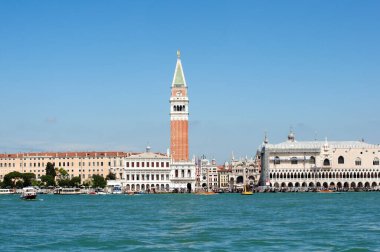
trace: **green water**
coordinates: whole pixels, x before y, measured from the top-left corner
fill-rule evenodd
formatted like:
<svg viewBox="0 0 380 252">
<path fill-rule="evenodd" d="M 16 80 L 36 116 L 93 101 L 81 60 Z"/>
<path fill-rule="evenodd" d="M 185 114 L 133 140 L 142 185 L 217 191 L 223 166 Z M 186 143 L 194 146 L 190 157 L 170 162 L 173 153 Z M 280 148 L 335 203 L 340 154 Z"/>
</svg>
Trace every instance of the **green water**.
<svg viewBox="0 0 380 252">
<path fill-rule="evenodd" d="M 251 196 L 242 196 L 238 194 L 224 194 L 207 196 L 178 194 L 174 195 L 141 195 L 137 196 L 119 195 L 39 195 L 37 201 L 24 201 L 19 199 L 17 195 L 0 195 L 1 222 L 0 251 L 178 251 L 353 251 L 380 251 L 380 193 L 352 193 L 330 194 L 306 193 L 278 193 L 276 194 L 258 194 Z"/>
</svg>

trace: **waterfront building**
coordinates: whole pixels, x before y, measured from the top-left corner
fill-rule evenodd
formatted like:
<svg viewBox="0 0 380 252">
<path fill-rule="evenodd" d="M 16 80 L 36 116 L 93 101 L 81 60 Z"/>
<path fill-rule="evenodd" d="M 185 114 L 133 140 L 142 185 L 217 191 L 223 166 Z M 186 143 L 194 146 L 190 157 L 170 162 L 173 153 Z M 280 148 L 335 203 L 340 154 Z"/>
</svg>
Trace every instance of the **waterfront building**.
<svg viewBox="0 0 380 252">
<path fill-rule="evenodd" d="M 232 171 L 228 169 L 228 163 L 227 161 L 224 165 L 220 166 L 219 165 L 217 169 L 218 177 L 218 185 L 219 189 L 221 189 L 226 190 L 230 188 L 229 179 L 230 175 L 232 172 Z"/>
<path fill-rule="evenodd" d="M 150 147 L 146 147 L 146 152 L 131 155 L 127 157 L 124 157 L 120 165 L 116 162 L 117 166 L 110 167 L 110 171 L 116 174 L 116 178 L 126 192 L 132 191 L 135 192 L 143 191 L 152 192 L 168 192 L 173 188 L 171 185 L 171 165 L 170 167 L 171 159 L 168 154 L 154 153 L 150 151 Z"/>
<path fill-rule="evenodd" d="M 258 183 L 260 176 L 260 172 L 259 174 L 260 169 L 259 164 L 257 158 L 241 158 L 237 160 L 233 157 L 227 169 L 231 171 L 229 177 L 230 189 L 243 189 L 243 183 L 248 184 L 254 185 Z"/>
<path fill-rule="evenodd" d="M 200 173 L 200 177 L 199 182 L 197 186 L 198 188 L 202 188 L 205 190 L 214 190 L 219 189 L 218 176 L 218 167 L 215 159 L 212 159 L 211 162 L 203 156 L 203 158 L 198 161 L 198 169 Z"/>
<path fill-rule="evenodd" d="M 170 108 L 170 153 L 172 160 L 171 168 L 172 181 L 173 187 L 183 190 L 186 189 L 190 191 L 194 190 L 195 186 L 195 158 L 189 160 L 188 126 L 189 110 L 189 101 L 186 82 L 180 56 L 180 51 L 177 51 L 177 62 L 171 87 Z"/>
<path fill-rule="evenodd" d="M 56 168 L 62 168 L 66 170 L 69 178 L 76 176 L 80 177 L 82 181 L 92 178 L 93 175 L 98 175 L 106 177 L 111 166 L 117 163 L 120 163 L 123 158 L 133 154 L 128 152 L 43 152 L 41 153 L 27 153 L 5 154 L 0 154 L 0 180 L 3 180 L 4 176 L 9 173 L 15 171 L 22 173 L 35 173 L 37 179 L 46 174 L 46 166 L 48 162 L 53 163 Z"/>
<path fill-rule="evenodd" d="M 261 152 L 262 170 L 260 180 L 260 185 L 278 188 L 298 188 L 302 187 L 335 188 L 366 188 L 379 186 L 380 180 L 380 168 L 379 164 L 380 152 L 380 145 L 369 144 L 362 141 L 323 141 L 296 141 L 294 132 L 290 132 L 287 141 L 276 144 L 270 144 L 266 139 L 261 147 Z"/>
</svg>

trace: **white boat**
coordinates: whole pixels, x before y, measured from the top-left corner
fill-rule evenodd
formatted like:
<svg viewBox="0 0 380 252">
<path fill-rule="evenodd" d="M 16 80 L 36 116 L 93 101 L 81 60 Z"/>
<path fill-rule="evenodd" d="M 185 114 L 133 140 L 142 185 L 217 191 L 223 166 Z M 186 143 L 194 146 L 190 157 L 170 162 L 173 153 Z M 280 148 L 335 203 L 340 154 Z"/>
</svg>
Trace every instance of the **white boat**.
<svg viewBox="0 0 380 252">
<path fill-rule="evenodd" d="M 27 200 L 34 199 L 37 197 L 37 190 L 33 187 L 26 187 L 22 189 L 22 192 L 20 198 Z"/>
<path fill-rule="evenodd" d="M 11 189 L 0 189 L 0 195 L 5 194 L 14 194 L 14 191 Z"/>
<path fill-rule="evenodd" d="M 114 185 L 113 189 L 112 194 L 121 194 L 122 193 L 122 189 L 120 185 Z"/>
<path fill-rule="evenodd" d="M 79 188 L 57 188 L 54 190 L 54 194 L 67 195 L 76 195 L 81 194 L 81 189 Z"/>
<path fill-rule="evenodd" d="M 102 189 L 98 189 L 96 192 L 97 195 L 106 195 L 107 193 Z"/>
</svg>

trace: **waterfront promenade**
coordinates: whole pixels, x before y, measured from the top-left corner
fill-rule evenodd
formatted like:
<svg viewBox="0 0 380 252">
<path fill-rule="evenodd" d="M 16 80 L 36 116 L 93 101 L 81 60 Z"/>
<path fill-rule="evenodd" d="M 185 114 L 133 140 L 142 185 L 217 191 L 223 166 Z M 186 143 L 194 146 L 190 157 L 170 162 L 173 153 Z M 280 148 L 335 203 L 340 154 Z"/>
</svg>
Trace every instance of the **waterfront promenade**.
<svg viewBox="0 0 380 252">
<path fill-rule="evenodd" d="M 170 251 L 337 251 L 376 251 L 380 246 L 379 235 L 380 214 L 378 210 L 379 193 L 362 193 L 320 194 L 315 193 L 257 194 L 251 197 L 244 197 L 238 194 L 222 194 L 207 196 L 188 194 L 145 195 L 133 196 L 122 195 L 94 196 L 87 195 L 69 196 L 40 195 L 38 201 L 20 201 L 17 195 L 3 195 L 0 199 L 0 206 L 3 212 L 2 225 L 0 232 L 0 242 L 3 251 Z"/>
</svg>

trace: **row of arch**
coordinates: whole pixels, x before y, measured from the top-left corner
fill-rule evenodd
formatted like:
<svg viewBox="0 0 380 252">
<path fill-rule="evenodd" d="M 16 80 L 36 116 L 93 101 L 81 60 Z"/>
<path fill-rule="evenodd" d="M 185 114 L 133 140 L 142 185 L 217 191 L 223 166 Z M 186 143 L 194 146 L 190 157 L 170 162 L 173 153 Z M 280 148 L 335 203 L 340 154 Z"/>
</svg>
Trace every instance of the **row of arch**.
<svg viewBox="0 0 380 252">
<path fill-rule="evenodd" d="M 320 178 L 322 179 L 327 178 L 331 179 L 342 178 L 347 179 L 368 178 L 380 178 L 380 172 L 315 172 L 317 173 L 309 172 L 305 172 L 285 173 L 281 173 L 273 172 L 275 173 L 270 173 L 270 179 L 311 179 Z"/>
<path fill-rule="evenodd" d="M 298 164 L 299 159 L 296 157 L 292 157 L 290 160 L 291 164 Z M 281 161 L 279 157 L 277 155 L 274 159 L 274 164 L 276 165 L 281 164 Z M 373 165 L 379 166 L 380 162 L 379 158 L 375 157 L 373 160 Z M 324 158 L 323 165 L 326 166 L 330 166 L 331 163 L 329 159 L 327 157 L 325 160 Z M 343 156 L 339 156 L 338 159 L 338 164 L 344 164 L 345 162 L 344 158 Z M 355 160 L 355 164 L 356 166 L 360 166 L 362 162 L 361 163 L 361 158 L 357 157 Z M 315 164 L 316 162 L 316 160 L 314 156 L 311 156 L 309 160 L 310 165 L 311 164 Z"/>
<path fill-rule="evenodd" d="M 174 107 L 173 105 L 173 110 L 176 111 L 185 111 L 185 105 L 175 105 Z"/>
<path fill-rule="evenodd" d="M 312 182 L 308 183 L 304 182 L 302 184 L 298 182 L 292 183 L 294 182 L 284 183 L 286 182 L 279 183 L 277 182 L 273 184 L 271 182 L 270 186 L 273 187 L 277 188 L 282 187 L 316 187 L 321 188 L 319 187 L 330 188 L 359 188 L 367 188 L 374 187 L 378 186 L 378 183 L 374 182 L 357 182 L 359 183 L 351 182 L 352 183 L 346 182 L 336 182 L 338 183 L 330 182 L 331 183 L 325 182 L 315 182 L 317 183 Z"/>
<path fill-rule="evenodd" d="M 126 188 L 127 191 L 134 191 L 138 192 L 139 191 L 143 191 L 147 190 L 154 189 L 157 191 L 163 191 L 161 192 L 168 191 L 170 190 L 169 184 L 132 184 L 127 184 L 125 188 Z"/>
</svg>

